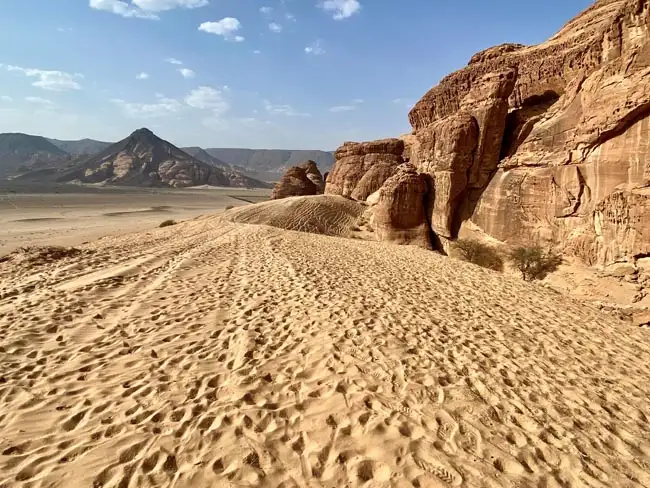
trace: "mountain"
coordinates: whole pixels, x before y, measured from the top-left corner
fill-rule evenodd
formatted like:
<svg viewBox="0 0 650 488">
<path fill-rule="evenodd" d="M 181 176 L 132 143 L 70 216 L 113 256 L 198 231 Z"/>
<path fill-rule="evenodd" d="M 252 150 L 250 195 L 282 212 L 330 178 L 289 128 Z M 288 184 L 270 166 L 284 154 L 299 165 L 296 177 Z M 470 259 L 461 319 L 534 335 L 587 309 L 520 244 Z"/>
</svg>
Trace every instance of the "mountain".
<svg viewBox="0 0 650 488">
<path fill-rule="evenodd" d="M 182 150 L 191 156 L 205 163 L 210 165 L 224 170 L 228 170 L 233 169 L 231 165 L 213 156 L 208 153 L 203 149 L 199 147 L 184 147 L 180 149 Z"/>
<path fill-rule="evenodd" d="M 268 187 L 265 183 L 236 175 L 229 175 L 219 168 L 205 163 L 193 157 L 172 144 L 158 137 L 147 128 L 137 130 L 125 139 L 109 146 L 99 153 L 85 160 L 73 168 L 57 176 L 56 181 L 61 182 L 79 181 L 85 183 L 97 183 L 136 186 L 159 186 L 182 187 L 201 185 L 226 186 L 239 186 Z"/>
<path fill-rule="evenodd" d="M 65 164 L 69 159 L 69 155 L 46 139 L 39 136 L 35 136 L 19 133 L 6 133 L 0 135 L 0 177 L 5 177 L 24 172 L 59 164 Z"/>
<path fill-rule="evenodd" d="M 109 147 L 112 143 L 85 138 L 80 140 L 66 140 L 48 139 L 48 141 L 67 153 L 74 156 L 83 155 L 93 155 L 98 153 Z"/>
<path fill-rule="evenodd" d="M 334 157 L 332 152 L 321 151 L 317 150 L 280 150 L 258 149 L 218 148 L 209 148 L 205 150 L 209 155 L 229 164 L 243 167 L 248 171 L 262 172 L 283 173 L 289 168 L 307 160 L 315 161 L 321 172 L 329 172 L 334 163 Z"/>
</svg>

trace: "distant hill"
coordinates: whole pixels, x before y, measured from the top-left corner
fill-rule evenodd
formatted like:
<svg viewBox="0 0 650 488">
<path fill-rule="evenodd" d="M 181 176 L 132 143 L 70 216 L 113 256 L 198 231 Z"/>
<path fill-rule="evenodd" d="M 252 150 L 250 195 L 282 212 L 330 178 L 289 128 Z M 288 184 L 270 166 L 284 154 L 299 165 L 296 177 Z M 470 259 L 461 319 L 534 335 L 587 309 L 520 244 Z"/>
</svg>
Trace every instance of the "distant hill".
<svg viewBox="0 0 650 488">
<path fill-rule="evenodd" d="M 184 147 L 180 149 L 193 157 L 207 164 L 226 170 L 232 169 L 231 165 L 217 158 L 212 156 L 203 149 L 199 147 Z"/>
<path fill-rule="evenodd" d="M 69 158 L 68 154 L 43 137 L 30 135 L 19 133 L 6 133 L 0 135 L 0 177 L 5 177 L 29 171 L 66 163 Z"/>
<path fill-rule="evenodd" d="M 111 145 L 113 143 L 94 140 L 85 138 L 87 139 L 75 140 L 66 140 L 48 139 L 48 141 L 67 153 L 74 156 L 85 155 L 94 155 L 102 151 Z"/>
<path fill-rule="evenodd" d="M 132 186 L 159 186 L 182 187 L 201 185 L 224 186 L 245 186 L 266 188 L 268 185 L 238 174 L 231 174 L 217 167 L 205 163 L 193 157 L 167 141 L 160 138 L 148 129 L 142 127 L 123 140 L 109 146 L 99 153 L 57 176 L 56 181 L 61 182 L 77 181 L 85 183 L 99 183 Z"/>
<path fill-rule="evenodd" d="M 258 149 L 216 148 L 209 148 L 205 150 L 209 155 L 229 164 L 243 167 L 249 171 L 261 172 L 284 173 L 289 167 L 294 166 L 305 160 L 314 160 L 322 173 L 330 171 L 334 163 L 334 157 L 333 152 L 329 152 L 316 150 L 280 150 Z"/>
</svg>

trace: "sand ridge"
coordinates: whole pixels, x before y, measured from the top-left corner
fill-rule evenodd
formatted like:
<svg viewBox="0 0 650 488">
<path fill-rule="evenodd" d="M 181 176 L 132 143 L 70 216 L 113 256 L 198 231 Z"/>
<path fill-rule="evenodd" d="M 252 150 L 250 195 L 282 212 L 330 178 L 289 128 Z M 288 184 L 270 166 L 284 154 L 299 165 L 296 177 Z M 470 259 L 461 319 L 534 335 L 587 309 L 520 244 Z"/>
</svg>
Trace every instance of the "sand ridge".
<svg viewBox="0 0 650 488">
<path fill-rule="evenodd" d="M 650 353 L 647 331 L 628 327 L 596 310 L 537 285 L 531 285 L 419 249 L 232 223 L 218 217 L 202 217 L 168 228 L 102 240 L 82 246 L 83 254 L 28 268 L 9 261 L 0 264 L 0 486 L 41 487 L 252 486 L 285 487 L 409 487 L 650 486 L 650 375 L 647 364 Z"/>
</svg>

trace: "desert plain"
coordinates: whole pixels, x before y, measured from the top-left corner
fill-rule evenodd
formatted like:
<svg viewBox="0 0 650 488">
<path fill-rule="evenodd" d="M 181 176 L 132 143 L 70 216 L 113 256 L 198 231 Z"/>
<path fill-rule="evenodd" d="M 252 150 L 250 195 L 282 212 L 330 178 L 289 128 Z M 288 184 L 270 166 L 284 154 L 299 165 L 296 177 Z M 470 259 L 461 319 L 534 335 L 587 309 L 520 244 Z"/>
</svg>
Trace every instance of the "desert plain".
<svg viewBox="0 0 650 488">
<path fill-rule="evenodd" d="M 455 487 L 650 487 L 650 347 L 647 330 L 634 327 L 568 295 L 422 249 L 352 238 L 348 231 L 355 217 L 342 197 L 321 196 L 276 201 L 222 211 L 231 202 L 219 192 L 186 190 L 163 196 L 103 195 L 45 196 L 46 212 L 22 202 L 21 219 L 60 218 L 64 221 L 37 221 L 34 228 L 20 233 L 6 210 L 2 212 L 3 249 L 14 248 L 0 263 L 0 487 Z M 70 235 L 77 239 L 72 251 L 60 252 L 45 249 L 17 250 L 18 244 L 63 244 Z M 298 228 L 309 219 L 326 236 L 276 227 Z M 157 229 L 156 224 L 167 217 L 182 221 L 176 225 Z M 56 207 L 57 197 L 70 204 L 70 212 Z"/>
</svg>

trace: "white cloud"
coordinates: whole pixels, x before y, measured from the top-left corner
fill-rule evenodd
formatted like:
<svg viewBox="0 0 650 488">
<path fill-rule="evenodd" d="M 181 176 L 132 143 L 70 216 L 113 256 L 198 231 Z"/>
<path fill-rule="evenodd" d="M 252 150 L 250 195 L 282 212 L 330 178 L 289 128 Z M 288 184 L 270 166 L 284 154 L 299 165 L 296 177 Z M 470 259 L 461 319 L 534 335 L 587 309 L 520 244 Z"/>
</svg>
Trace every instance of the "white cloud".
<svg viewBox="0 0 650 488">
<path fill-rule="evenodd" d="M 39 97 L 27 96 L 29 97 L 25 97 L 25 101 L 36 104 L 40 105 L 44 108 L 53 108 L 55 104 L 51 101 L 47 99 Z"/>
<path fill-rule="evenodd" d="M 234 34 L 241 28 L 241 24 L 238 19 L 231 17 L 226 17 L 216 22 L 204 22 L 199 26 L 199 30 L 205 32 L 221 36 L 228 41 L 240 42 L 244 41 L 244 37 Z"/>
<path fill-rule="evenodd" d="M 94 9 L 110 12 L 128 18 L 137 18 L 153 20 L 158 20 L 159 18 L 156 12 L 166 11 L 178 8 L 192 9 L 208 5 L 208 0 L 131 0 L 131 4 L 126 0 L 89 0 L 89 6 Z"/>
<path fill-rule="evenodd" d="M 261 52 L 260 50 L 259 50 L 254 50 L 253 53 L 257 55 L 262 53 Z"/>
<path fill-rule="evenodd" d="M 192 91 L 185 98 L 185 103 L 189 106 L 197 109 L 210 110 L 216 115 L 222 114 L 229 110 L 230 107 L 228 102 L 225 98 L 223 93 L 227 91 L 227 86 L 222 89 L 217 89 L 207 86 L 200 86 Z"/>
<path fill-rule="evenodd" d="M 353 105 L 354 104 L 363 104 L 364 102 L 364 100 L 359 98 L 352 100 Z"/>
<path fill-rule="evenodd" d="M 145 80 L 149 79 L 149 74 L 145 73 L 146 72 L 142 72 L 137 75 L 136 74 L 136 79 L 139 80 Z"/>
<path fill-rule="evenodd" d="M 331 112 L 335 113 L 340 112 L 353 111 L 357 109 L 358 108 L 354 105 L 345 105 L 341 106 L 334 106 L 327 109 Z"/>
<path fill-rule="evenodd" d="M 286 20 L 293 22 L 296 22 L 296 16 L 290 13 L 286 13 L 285 16 Z"/>
<path fill-rule="evenodd" d="M 57 31 L 62 33 L 67 32 L 72 32 L 73 30 L 72 28 L 60 27 L 59 28 L 58 26 Z"/>
<path fill-rule="evenodd" d="M 321 45 L 321 41 L 319 40 L 304 48 L 304 52 L 308 54 L 318 56 L 316 55 L 321 55 L 325 54 L 325 50 Z"/>
<path fill-rule="evenodd" d="M 121 108 L 127 118 L 140 119 L 146 119 L 162 117 L 176 113 L 182 108 L 182 104 L 177 100 L 166 97 L 157 93 L 157 102 L 153 103 L 141 103 L 127 102 L 121 99 L 112 99 L 111 102 Z"/>
<path fill-rule="evenodd" d="M 209 4 L 208 0 L 132 0 L 132 3 L 141 9 L 146 11 L 157 12 L 172 10 L 178 8 L 192 9 L 206 6 Z"/>
<path fill-rule="evenodd" d="M 268 16 L 269 15 L 272 13 L 273 9 L 273 8 L 268 6 L 264 6 L 260 8 L 260 13 L 261 13 Z"/>
<path fill-rule="evenodd" d="M 14 72 L 19 72 L 28 77 L 39 78 L 31 85 L 50 91 L 58 91 L 77 90 L 81 89 L 81 85 L 75 79 L 82 79 L 83 75 L 78 73 L 72 74 L 60 71 L 50 70 L 45 70 L 26 68 L 16 66 L 0 64 L 0 68 L 4 67 L 7 71 Z"/>
<path fill-rule="evenodd" d="M 171 57 L 172 58 L 167 58 L 166 57 L 165 62 L 175 65 L 182 65 L 183 63 L 183 62 L 175 58 Z"/>
<path fill-rule="evenodd" d="M 264 103 L 266 111 L 272 114 L 278 114 L 293 117 L 310 117 L 311 114 L 296 111 L 292 106 L 288 105 L 274 105 L 265 99 Z"/>
<path fill-rule="evenodd" d="M 13 98 L 9 96 L 3 95 L 4 96 L 0 96 L 0 101 L 11 103 L 9 102 L 13 102 Z"/>
<path fill-rule="evenodd" d="M 275 33 L 279 33 L 282 32 L 283 29 L 281 25 L 274 22 L 273 22 L 268 25 L 269 30 Z"/>
<path fill-rule="evenodd" d="M 195 73 L 193 70 L 186 68 L 182 68 L 178 70 L 184 78 L 188 79 L 193 78 L 195 77 Z"/>
<path fill-rule="evenodd" d="M 338 20 L 342 20 L 350 17 L 360 11 L 361 5 L 358 0 L 325 0 L 319 5 L 322 9 L 333 14 L 333 19 Z"/>
<path fill-rule="evenodd" d="M 159 20 L 158 16 L 154 14 L 133 6 L 125 1 L 119 0 L 90 0 L 89 6 L 94 9 L 110 12 L 126 18 L 137 18 L 153 20 Z"/>
</svg>

